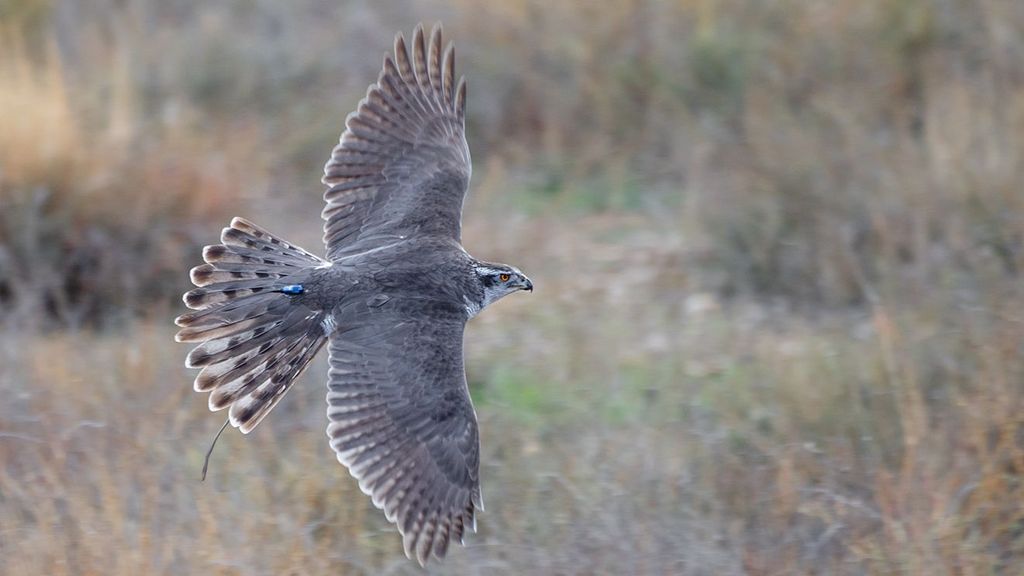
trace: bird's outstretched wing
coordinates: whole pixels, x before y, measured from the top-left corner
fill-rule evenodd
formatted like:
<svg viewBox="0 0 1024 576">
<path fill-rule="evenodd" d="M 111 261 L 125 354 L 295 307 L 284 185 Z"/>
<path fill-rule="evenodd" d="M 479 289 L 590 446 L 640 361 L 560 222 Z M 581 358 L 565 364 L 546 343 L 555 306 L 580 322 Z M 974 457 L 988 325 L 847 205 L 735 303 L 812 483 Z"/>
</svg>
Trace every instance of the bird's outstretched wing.
<svg viewBox="0 0 1024 576">
<path fill-rule="evenodd" d="M 406 554 L 424 564 L 430 557 L 443 558 L 452 539 L 461 542 L 465 527 L 475 528 L 475 510 L 483 508 L 479 484 L 479 447 L 478 426 L 465 379 L 462 354 L 465 311 L 452 304 L 415 297 L 378 298 L 345 304 L 335 309 L 336 331 L 331 335 L 327 431 L 332 449 L 372 500 L 401 531 Z"/>
<path fill-rule="evenodd" d="M 434 26 L 428 47 L 424 38 L 423 27 L 418 25 L 413 35 L 411 60 L 402 34 L 396 35 L 393 58 L 386 54 L 381 73 L 355 111 L 346 118 L 346 128 L 325 167 L 322 182 L 328 186 L 323 213 L 328 260 L 333 260 L 416 234 L 433 234 L 460 240 L 462 207 L 471 172 L 470 154 L 464 133 L 464 119 L 466 87 L 464 77 L 455 84 L 453 47 L 450 43 L 442 55 L 441 26 Z"/>
</svg>

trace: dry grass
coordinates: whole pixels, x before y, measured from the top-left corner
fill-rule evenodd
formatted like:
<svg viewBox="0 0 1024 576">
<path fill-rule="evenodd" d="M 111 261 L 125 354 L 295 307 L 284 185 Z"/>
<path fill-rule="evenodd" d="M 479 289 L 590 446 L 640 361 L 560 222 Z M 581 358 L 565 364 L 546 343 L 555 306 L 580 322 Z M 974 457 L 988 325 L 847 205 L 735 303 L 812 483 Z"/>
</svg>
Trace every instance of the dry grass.
<svg viewBox="0 0 1024 576">
<path fill-rule="evenodd" d="M 813 321 L 751 305 L 725 304 L 708 295 L 680 299 L 668 264 L 680 256 L 634 222 L 587 219 L 549 239 L 562 248 L 540 251 L 536 239 L 511 242 L 492 252 L 514 254 L 542 288 L 536 294 L 505 301 L 473 324 L 468 338 L 469 372 L 483 427 L 486 511 L 468 549 L 455 551 L 443 569 L 462 573 L 893 573 L 1006 573 L 1021 559 L 1024 486 L 1020 483 L 1024 321 L 1002 297 L 972 308 L 931 300 L 912 312 L 884 308 Z M 4 550 L 1 572 L 67 574 L 214 571 L 229 574 L 415 571 L 402 556 L 398 539 L 332 458 L 323 435 L 323 364 L 317 364 L 264 426 L 248 437 L 231 434 L 221 442 L 206 484 L 197 479 L 207 441 L 220 423 L 193 392 L 168 326 L 142 323 L 121 334 L 70 333 L 38 339 L 5 340 L 1 456 L 5 465 L 0 487 Z M 544 220 L 513 225 L 518 238 L 533 238 L 559 228 Z M 594 281 L 582 298 L 571 291 L 581 276 Z M 624 235 L 614 244 L 602 239 L 612 230 Z M 478 227 L 471 237 L 486 249 Z"/>
<path fill-rule="evenodd" d="M 1024 213 L 1024 41 L 1024 4 L 998 1 L 852 0 L 829 2 L 688 1 L 340 3 L 305 0 L 293 4 L 0 0 L 0 242 L 0 569 L 1 574 L 223 573 L 228 574 L 413 573 L 395 534 L 333 458 L 323 435 L 323 364 L 317 364 L 255 433 L 222 438 L 207 483 L 197 481 L 204 451 L 220 422 L 192 390 L 169 324 L 187 267 L 229 214 L 238 211 L 303 244 L 318 243 L 319 168 L 347 113 L 374 74 L 392 31 L 442 18 L 470 81 L 470 131 L 477 170 L 467 217 L 466 244 L 479 257 L 517 264 L 537 282 L 537 294 L 507 299 L 473 322 L 467 337 L 468 370 L 483 429 L 485 511 L 478 534 L 436 571 L 456 573 L 909 574 L 1014 574 L 1024 562 Z"/>
<path fill-rule="evenodd" d="M 5 308 L 0 317 L 15 317 L 20 323 L 49 325 L 52 319 L 71 325 L 110 323 L 155 302 L 167 302 L 182 286 L 181 266 L 201 245 L 198 232 L 206 233 L 226 217 L 247 177 L 245 163 L 259 160 L 254 145 L 243 139 L 233 143 L 216 137 L 217 131 L 197 137 L 188 124 L 165 123 L 141 117 L 136 109 L 138 96 L 118 53 L 110 53 L 101 60 L 102 77 L 84 89 L 72 79 L 53 42 L 45 42 L 40 50 L 29 52 L 30 41 L 21 33 L 0 34 L 0 119 L 0 303 Z"/>
</svg>

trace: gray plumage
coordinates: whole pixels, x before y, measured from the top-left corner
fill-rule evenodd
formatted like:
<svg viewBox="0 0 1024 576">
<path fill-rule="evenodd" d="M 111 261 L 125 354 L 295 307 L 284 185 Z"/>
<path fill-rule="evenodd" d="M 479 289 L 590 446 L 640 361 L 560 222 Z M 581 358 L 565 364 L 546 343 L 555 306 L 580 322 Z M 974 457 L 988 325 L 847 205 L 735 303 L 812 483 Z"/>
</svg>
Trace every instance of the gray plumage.
<svg viewBox="0 0 1024 576">
<path fill-rule="evenodd" d="M 532 283 L 517 268 L 474 260 L 461 246 L 461 210 L 471 174 L 470 156 L 464 133 L 466 81 L 455 81 L 453 47 L 442 51 L 441 28 L 435 26 L 428 45 L 420 25 L 413 35 L 411 58 L 401 33 L 396 37 L 394 58 L 385 55 L 383 71 L 345 123 L 345 130 L 324 169 L 324 238 L 328 258 L 322 259 L 238 217 L 222 233 L 221 244 L 204 248 L 204 264 L 193 269 L 190 276 L 197 288 L 185 294 L 185 304 L 194 310 L 177 318 L 179 341 L 201 343 L 187 356 L 187 366 L 201 369 L 193 387 L 208 393 L 210 410 L 229 409 L 229 422 L 244 433 L 251 431 L 272 409 L 324 344 L 329 342 L 328 429 L 330 445 L 364 491 L 402 534 L 406 554 L 424 564 L 430 557 L 443 558 L 452 539 L 461 542 L 466 527 L 475 529 L 476 511 L 484 509 L 479 484 L 479 430 L 465 379 L 462 347 L 465 323 L 489 304 L 511 292 L 532 289 Z"/>
</svg>

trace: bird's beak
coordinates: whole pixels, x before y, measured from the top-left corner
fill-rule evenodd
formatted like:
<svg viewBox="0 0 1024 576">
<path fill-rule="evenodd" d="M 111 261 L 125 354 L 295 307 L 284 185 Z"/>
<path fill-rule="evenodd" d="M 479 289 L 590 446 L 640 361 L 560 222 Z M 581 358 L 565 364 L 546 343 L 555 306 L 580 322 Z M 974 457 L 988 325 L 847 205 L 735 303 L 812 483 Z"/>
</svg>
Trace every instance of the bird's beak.
<svg viewBox="0 0 1024 576">
<path fill-rule="evenodd" d="M 522 289 L 526 291 L 530 291 L 532 294 L 533 288 L 533 284 L 531 280 L 527 278 L 525 278 L 525 282 Z"/>
</svg>

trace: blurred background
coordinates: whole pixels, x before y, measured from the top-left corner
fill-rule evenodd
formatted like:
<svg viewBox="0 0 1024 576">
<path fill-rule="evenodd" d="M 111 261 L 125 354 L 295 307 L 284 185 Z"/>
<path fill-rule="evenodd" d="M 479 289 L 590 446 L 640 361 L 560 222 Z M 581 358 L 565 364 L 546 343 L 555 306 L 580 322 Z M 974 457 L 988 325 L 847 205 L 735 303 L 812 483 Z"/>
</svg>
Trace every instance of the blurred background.
<svg viewBox="0 0 1024 576">
<path fill-rule="evenodd" d="M 325 438 L 325 360 L 318 359 L 269 418 L 248 437 L 230 429 L 221 440 L 205 483 L 198 481 L 205 451 L 223 421 L 192 388 L 193 373 L 182 366 L 188 347 L 172 342 L 188 272 L 234 214 L 246 217 L 314 251 L 320 252 L 321 169 L 350 112 L 374 79 L 395 32 L 441 20 L 469 83 L 468 132 L 475 163 L 463 241 L 477 257 L 516 264 L 535 280 L 536 293 L 506 298 L 469 325 L 467 371 L 482 427 L 484 513 L 466 548 L 454 548 L 434 573 L 581 574 L 1012 574 L 1024 561 L 1024 5 L 1008 0 L 844 0 L 398 1 L 0 0 L 0 574 L 412 574 L 420 570 L 401 553 L 400 539 L 334 458 Z"/>
</svg>

